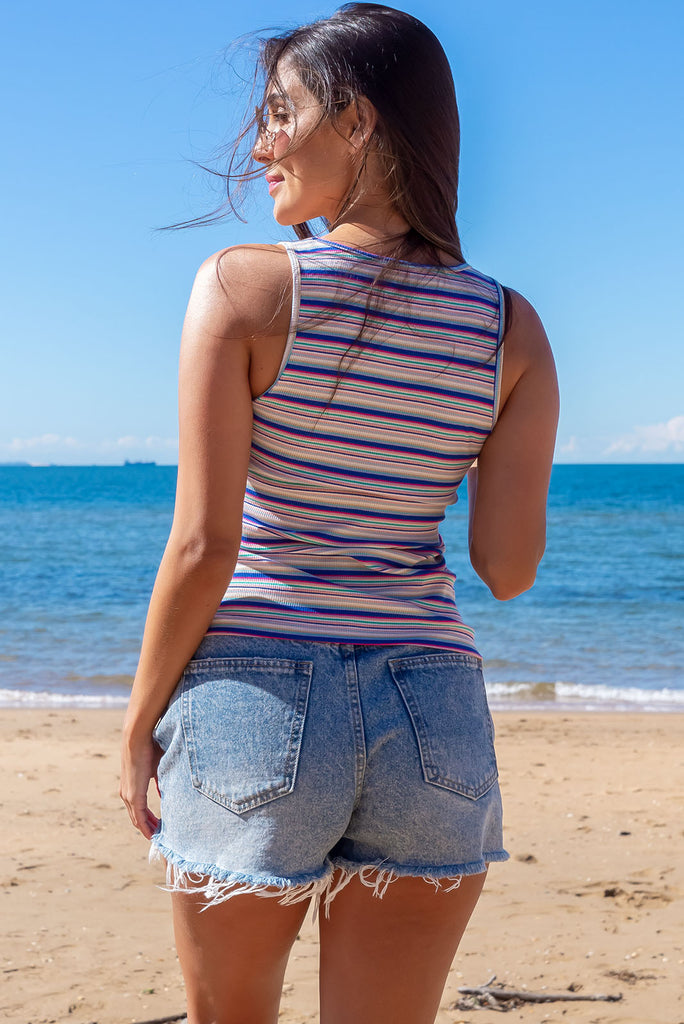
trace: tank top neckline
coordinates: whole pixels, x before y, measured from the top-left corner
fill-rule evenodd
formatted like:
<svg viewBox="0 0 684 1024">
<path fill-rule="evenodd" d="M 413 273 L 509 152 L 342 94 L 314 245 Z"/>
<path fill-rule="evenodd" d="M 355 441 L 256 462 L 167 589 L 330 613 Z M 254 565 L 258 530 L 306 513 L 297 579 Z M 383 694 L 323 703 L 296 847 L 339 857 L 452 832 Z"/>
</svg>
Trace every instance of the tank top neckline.
<svg viewBox="0 0 684 1024">
<path fill-rule="evenodd" d="M 313 241 L 325 246 L 330 246 L 337 249 L 361 256 L 384 262 L 392 262 L 398 264 L 429 271 L 441 269 L 455 271 L 464 269 L 469 265 L 465 262 L 458 264 L 427 264 L 398 259 L 394 260 L 390 256 L 385 256 L 352 246 L 345 244 L 336 242 L 322 236 L 313 236 L 306 241 Z"/>
</svg>

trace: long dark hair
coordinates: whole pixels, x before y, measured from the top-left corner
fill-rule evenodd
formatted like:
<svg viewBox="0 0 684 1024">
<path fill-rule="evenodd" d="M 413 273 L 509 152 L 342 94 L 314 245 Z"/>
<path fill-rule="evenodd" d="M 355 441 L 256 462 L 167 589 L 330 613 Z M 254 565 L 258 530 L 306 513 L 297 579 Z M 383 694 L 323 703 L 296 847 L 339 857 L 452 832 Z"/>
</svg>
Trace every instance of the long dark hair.
<svg viewBox="0 0 684 1024">
<path fill-rule="evenodd" d="M 446 253 L 459 263 L 463 258 L 456 222 L 460 136 L 457 101 L 449 63 L 439 40 L 421 21 L 406 13 L 374 3 L 348 3 L 329 17 L 261 42 L 260 67 L 267 85 L 278 83 L 278 66 L 287 63 L 321 105 L 322 116 L 334 120 L 339 110 L 365 96 L 378 113 L 377 125 L 367 144 L 381 156 L 391 202 L 411 227 L 394 252 L 398 258 L 409 258 L 419 250 L 425 262 L 441 263 L 439 252 Z M 341 206 L 340 215 L 353 203 L 355 184 Z M 294 227 L 299 238 L 312 234 L 308 224 Z"/>
<path fill-rule="evenodd" d="M 377 111 L 377 123 L 365 146 L 380 157 L 391 203 L 409 225 L 409 231 L 395 238 L 391 256 L 384 261 L 367 296 L 365 320 L 347 355 L 383 316 L 374 303 L 378 283 L 404 260 L 440 267 L 446 254 L 454 264 L 464 262 L 457 225 L 460 131 L 458 107 L 452 73 L 445 53 L 434 32 L 410 14 L 379 4 L 354 2 L 345 4 L 329 17 L 260 40 L 252 97 L 259 96 L 254 115 L 246 118 L 235 142 L 230 147 L 226 171 L 216 172 L 225 180 L 226 200 L 215 212 L 173 227 L 215 222 L 232 213 L 240 216 L 241 194 L 247 181 L 263 175 L 263 167 L 255 165 L 252 153 L 256 139 L 263 128 L 267 92 L 274 90 L 286 94 L 279 80 L 279 71 L 285 64 L 295 72 L 322 107 L 319 122 L 330 119 L 333 123 L 341 110 L 365 97 Z M 324 225 L 330 230 L 352 205 L 360 187 L 362 164 L 359 173 L 341 204 L 336 221 Z M 308 223 L 293 225 L 299 239 L 315 234 Z M 289 147 L 286 157 L 306 140 L 302 139 Z M 511 309 L 506 302 L 507 322 Z"/>
<path fill-rule="evenodd" d="M 405 260 L 420 252 L 421 262 L 441 264 L 440 252 L 448 254 L 455 262 L 464 262 L 456 222 L 460 136 L 458 110 L 453 80 L 446 54 L 436 36 L 419 20 L 399 10 L 373 3 L 347 3 L 327 18 L 261 40 L 252 96 L 262 94 L 254 115 L 246 118 L 234 143 L 228 149 L 227 169 L 205 168 L 224 179 L 227 198 L 216 211 L 169 227 L 178 228 L 217 222 L 232 213 L 240 217 L 244 185 L 264 172 L 253 160 L 252 149 L 261 126 L 266 92 L 279 86 L 278 66 L 286 61 L 321 105 L 321 121 L 328 118 L 334 121 L 340 110 L 366 96 L 377 112 L 377 126 L 367 142 L 382 158 L 391 202 L 411 227 L 398 241 L 394 256 Z M 338 217 L 342 215 L 354 200 L 358 180 L 343 201 Z M 298 238 L 309 237 L 313 232 L 307 223 L 293 227 Z"/>
</svg>

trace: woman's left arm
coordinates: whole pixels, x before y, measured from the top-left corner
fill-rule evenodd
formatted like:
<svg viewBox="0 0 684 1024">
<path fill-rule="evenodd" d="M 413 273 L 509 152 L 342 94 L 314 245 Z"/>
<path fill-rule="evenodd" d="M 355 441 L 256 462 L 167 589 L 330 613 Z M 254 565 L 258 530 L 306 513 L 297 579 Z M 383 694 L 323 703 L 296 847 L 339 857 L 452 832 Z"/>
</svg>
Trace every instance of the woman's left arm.
<svg viewBox="0 0 684 1024">
<path fill-rule="evenodd" d="M 243 504 L 251 443 L 252 401 L 249 378 L 250 345 L 229 292 L 217 276 L 217 255 L 204 262 L 195 280 L 183 328 L 179 372 L 179 446 L 178 477 L 173 524 L 151 596 L 139 662 L 124 723 L 120 794 L 136 827 L 149 839 L 159 825 L 147 804 L 148 783 L 155 776 L 159 754 L 151 735 L 184 669 L 209 626 L 232 575 L 239 550 Z"/>
</svg>

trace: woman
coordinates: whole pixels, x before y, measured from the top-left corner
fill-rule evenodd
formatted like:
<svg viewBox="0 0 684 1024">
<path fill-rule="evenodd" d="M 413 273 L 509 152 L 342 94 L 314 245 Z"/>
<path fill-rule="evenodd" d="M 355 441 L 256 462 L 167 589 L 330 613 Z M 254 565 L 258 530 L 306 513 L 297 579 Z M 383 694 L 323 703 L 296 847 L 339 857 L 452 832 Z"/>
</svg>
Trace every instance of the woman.
<svg viewBox="0 0 684 1024">
<path fill-rule="evenodd" d="M 372 4 L 348 4 L 330 18 L 264 42 L 261 57 L 266 92 L 255 121 L 254 160 L 263 167 L 278 224 L 294 226 L 299 240 L 286 246 L 238 246 L 209 257 L 197 275 L 184 325 L 180 365 L 180 447 L 176 506 L 172 529 L 154 589 L 124 732 L 121 794 L 134 824 L 167 861 L 179 957 L 187 985 L 189 1024 L 274 1024 L 287 960 L 311 899 L 325 901 L 320 923 L 322 1024 L 428 1024 L 436 1015 L 450 965 L 491 863 L 506 859 L 490 719 L 474 637 L 457 612 L 437 526 L 467 472 L 471 563 L 496 597 L 506 601 L 532 585 L 545 542 L 545 509 L 557 414 L 556 374 L 544 330 L 530 303 L 464 263 L 455 223 L 459 136 L 456 100 L 447 59 L 432 32 L 407 14 Z M 158 771 L 163 822 L 148 809 L 146 790 Z M 306 223 L 322 217 L 327 230 L 313 237 Z"/>
</svg>

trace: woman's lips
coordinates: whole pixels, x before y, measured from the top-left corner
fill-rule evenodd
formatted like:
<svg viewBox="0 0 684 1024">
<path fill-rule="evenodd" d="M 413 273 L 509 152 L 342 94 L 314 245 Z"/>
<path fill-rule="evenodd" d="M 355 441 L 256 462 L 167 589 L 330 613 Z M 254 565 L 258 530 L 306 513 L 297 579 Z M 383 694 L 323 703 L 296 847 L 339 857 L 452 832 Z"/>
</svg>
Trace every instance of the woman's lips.
<svg viewBox="0 0 684 1024">
<path fill-rule="evenodd" d="M 279 185 L 285 179 L 272 175 L 265 175 L 268 186 L 269 194 L 271 194 L 277 185 Z"/>
</svg>

